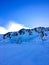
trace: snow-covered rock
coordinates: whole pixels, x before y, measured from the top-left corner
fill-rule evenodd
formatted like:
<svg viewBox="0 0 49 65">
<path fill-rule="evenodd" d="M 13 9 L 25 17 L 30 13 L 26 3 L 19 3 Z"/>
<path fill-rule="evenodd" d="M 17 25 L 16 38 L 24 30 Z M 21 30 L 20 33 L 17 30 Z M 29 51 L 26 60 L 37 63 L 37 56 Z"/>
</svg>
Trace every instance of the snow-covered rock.
<svg viewBox="0 0 49 65">
<path fill-rule="evenodd" d="M 2 42 L 13 43 L 17 43 L 18 44 L 24 42 L 36 40 L 34 41 L 47 41 L 49 37 L 49 28 L 39 27 L 32 29 L 22 29 L 16 32 L 9 32 L 3 35 L 0 35 L 0 39 Z"/>
<path fill-rule="evenodd" d="M 3 35 L 0 35 L 0 65 L 49 65 L 49 28 L 39 27 L 38 28 L 30 29 L 22 29 L 16 32 L 9 32 Z"/>
</svg>

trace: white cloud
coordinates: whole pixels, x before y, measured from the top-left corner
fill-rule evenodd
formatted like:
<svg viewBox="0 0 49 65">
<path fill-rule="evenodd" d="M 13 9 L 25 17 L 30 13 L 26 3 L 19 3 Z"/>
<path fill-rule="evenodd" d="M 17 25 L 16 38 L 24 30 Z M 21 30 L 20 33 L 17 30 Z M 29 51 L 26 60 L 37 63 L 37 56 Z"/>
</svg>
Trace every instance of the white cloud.
<svg viewBox="0 0 49 65">
<path fill-rule="evenodd" d="M 0 25 L 0 34 L 4 34 L 8 32 L 18 31 L 19 30 L 23 28 L 29 28 L 24 26 L 24 25 L 16 23 L 17 22 L 9 21 L 9 23 L 7 23 L 6 27 L 1 27 Z"/>
<path fill-rule="evenodd" d="M 4 34 L 9 31 L 6 30 L 6 28 L 0 26 L 0 34 Z"/>
<path fill-rule="evenodd" d="M 7 26 L 8 31 L 17 31 L 23 28 L 24 26 L 20 24 L 13 22 L 10 21 L 8 25 Z"/>
</svg>

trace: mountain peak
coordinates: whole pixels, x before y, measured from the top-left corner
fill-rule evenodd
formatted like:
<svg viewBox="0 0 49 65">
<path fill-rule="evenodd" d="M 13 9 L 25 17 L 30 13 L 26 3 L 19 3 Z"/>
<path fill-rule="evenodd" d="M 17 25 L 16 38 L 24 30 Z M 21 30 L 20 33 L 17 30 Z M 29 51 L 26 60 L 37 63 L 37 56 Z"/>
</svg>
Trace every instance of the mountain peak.
<svg viewBox="0 0 49 65">
<path fill-rule="evenodd" d="M 5 40 L 5 42 L 8 41 L 6 42 L 11 42 L 14 43 L 12 42 L 16 43 L 14 42 L 19 43 L 22 42 L 20 41 L 25 42 L 31 40 L 31 41 L 35 39 L 36 40 L 38 41 L 38 39 L 42 40 L 46 40 L 49 36 L 49 27 L 45 28 L 46 27 L 36 27 L 38 28 L 28 29 L 23 29 L 25 28 L 18 30 L 20 31 L 13 32 L 9 32 L 5 34 L 2 35 L 2 40 Z"/>
</svg>

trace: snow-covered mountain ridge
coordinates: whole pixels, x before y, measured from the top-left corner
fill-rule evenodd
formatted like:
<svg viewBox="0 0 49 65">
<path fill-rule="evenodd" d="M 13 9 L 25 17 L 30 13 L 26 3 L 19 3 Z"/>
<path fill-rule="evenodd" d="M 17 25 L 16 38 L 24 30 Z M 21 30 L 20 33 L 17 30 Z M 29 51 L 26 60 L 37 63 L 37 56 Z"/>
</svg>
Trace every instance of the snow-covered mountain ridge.
<svg viewBox="0 0 49 65">
<path fill-rule="evenodd" d="M 39 41 L 47 41 L 49 38 L 49 27 L 45 28 L 46 27 L 36 27 L 38 28 L 30 29 L 24 29 L 24 28 L 16 32 L 9 32 L 5 34 L 1 35 L 0 36 L 0 42 L 4 42 L 3 41 L 5 42 L 12 43 L 20 43 L 30 41 L 34 41 L 32 40 Z"/>
<path fill-rule="evenodd" d="M 30 29 L 22 29 L 16 32 L 9 32 L 5 34 L 0 35 L 0 65 L 49 65 L 49 28 L 39 27 L 38 28 Z"/>
</svg>

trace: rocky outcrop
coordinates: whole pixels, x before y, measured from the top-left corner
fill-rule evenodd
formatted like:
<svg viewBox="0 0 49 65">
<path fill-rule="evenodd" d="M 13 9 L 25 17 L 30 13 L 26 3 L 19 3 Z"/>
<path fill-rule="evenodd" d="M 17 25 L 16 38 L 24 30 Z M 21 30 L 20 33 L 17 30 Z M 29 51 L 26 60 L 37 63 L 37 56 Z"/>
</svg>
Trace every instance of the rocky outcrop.
<svg viewBox="0 0 49 65">
<path fill-rule="evenodd" d="M 45 32 L 49 32 L 49 28 L 47 27 L 48 28 L 40 27 L 36 27 L 38 28 L 30 29 L 24 29 L 24 28 L 16 32 L 9 32 L 3 35 L 3 39 L 5 39 L 10 38 L 11 40 L 12 36 L 14 37 L 18 37 L 22 35 L 22 36 L 26 34 L 26 31 L 30 37 L 30 35 L 33 36 L 33 31 L 34 31 L 40 35 L 40 36 L 42 40 L 44 36 L 48 36 L 49 35 Z"/>
</svg>

